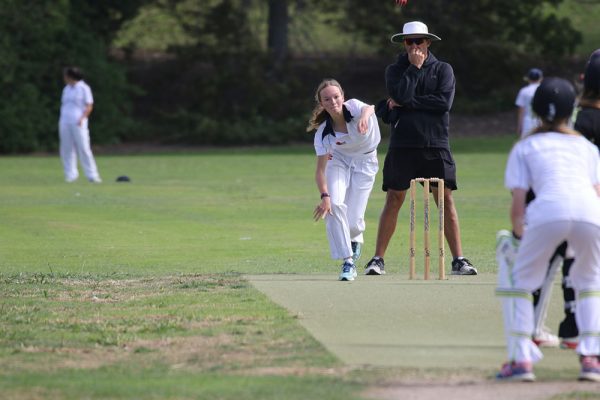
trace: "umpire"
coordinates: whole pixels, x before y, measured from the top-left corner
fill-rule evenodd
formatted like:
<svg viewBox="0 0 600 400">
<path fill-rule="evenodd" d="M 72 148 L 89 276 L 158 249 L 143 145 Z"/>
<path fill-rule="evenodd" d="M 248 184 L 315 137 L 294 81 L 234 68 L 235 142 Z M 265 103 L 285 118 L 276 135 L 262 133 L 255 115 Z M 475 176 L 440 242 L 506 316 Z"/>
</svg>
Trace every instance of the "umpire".
<svg viewBox="0 0 600 400">
<path fill-rule="evenodd" d="M 449 147 L 449 114 L 455 94 L 455 80 L 452 68 L 449 64 L 439 61 L 429 50 L 432 41 L 440 41 L 439 37 L 429 32 L 425 23 L 415 21 L 404 24 L 402 33 L 394 34 L 390 40 L 394 43 L 403 43 L 405 52 L 399 55 L 397 62 L 388 66 L 385 73 L 386 86 L 390 98 L 379 103 L 376 114 L 385 122 L 391 124 L 392 131 L 389 148 L 385 160 L 383 172 L 383 190 L 387 192 L 385 205 L 380 216 L 375 255 L 365 267 L 365 275 L 379 275 L 385 273 L 383 257 L 395 230 L 398 214 L 410 185 L 411 179 L 419 177 L 432 178 L 443 178 L 445 182 L 445 221 L 444 232 L 453 257 L 452 275 L 477 275 L 477 270 L 462 254 L 459 222 L 451 191 L 457 189 L 455 163 Z M 432 182 L 432 192 L 437 203 L 437 184 Z"/>
</svg>

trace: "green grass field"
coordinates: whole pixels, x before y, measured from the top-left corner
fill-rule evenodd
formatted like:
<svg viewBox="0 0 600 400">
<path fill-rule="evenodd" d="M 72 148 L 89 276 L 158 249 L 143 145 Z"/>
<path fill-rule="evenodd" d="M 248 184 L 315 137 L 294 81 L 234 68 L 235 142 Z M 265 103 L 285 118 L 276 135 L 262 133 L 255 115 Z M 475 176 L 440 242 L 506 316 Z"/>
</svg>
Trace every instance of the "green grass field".
<svg viewBox="0 0 600 400">
<path fill-rule="evenodd" d="M 273 302 L 245 279 L 245 275 L 276 274 L 329 274 L 334 282 L 338 272 L 337 262 L 329 259 L 323 223 L 311 222 L 311 212 L 319 197 L 313 181 L 314 156 L 310 145 L 296 148 L 215 150 L 194 153 L 117 156 L 101 156 L 97 159 L 104 183 L 96 186 L 81 180 L 73 184 L 63 183 L 59 157 L 0 157 L 0 365 L 0 391 L 3 398 L 20 399 L 138 399 L 359 399 L 366 387 L 407 375 L 406 369 L 373 370 L 368 366 L 349 366 L 319 343 L 298 321 L 298 316 Z M 465 253 L 483 273 L 494 273 L 494 233 L 508 224 L 508 193 L 502 188 L 503 168 L 513 138 L 458 139 L 453 144 L 459 171 L 459 189 L 455 195 L 460 216 Z M 385 259 L 391 274 L 406 274 L 406 210 L 402 210 L 398 232 Z M 378 215 L 384 200 L 379 177 L 368 208 L 365 259 L 373 252 Z M 115 177 L 125 174 L 132 178 L 132 183 L 114 183 Z M 551 379 L 563 377 L 561 370 L 545 374 Z"/>
</svg>

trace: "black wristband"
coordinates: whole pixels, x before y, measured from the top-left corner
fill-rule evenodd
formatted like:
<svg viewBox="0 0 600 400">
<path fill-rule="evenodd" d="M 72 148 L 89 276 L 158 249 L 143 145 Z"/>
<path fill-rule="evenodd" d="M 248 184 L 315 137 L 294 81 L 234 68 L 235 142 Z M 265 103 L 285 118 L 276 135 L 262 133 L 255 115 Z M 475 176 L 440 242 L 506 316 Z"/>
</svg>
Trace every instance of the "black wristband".
<svg viewBox="0 0 600 400">
<path fill-rule="evenodd" d="M 520 240 L 521 240 L 522 237 L 517 235 L 513 229 L 512 234 L 512 235 L 515 239 Z"/>
<path fill-rule="evenodd" d="M 329 194 L 325 192 L 326 193 L 321 193 L 321 194 L 320 198 L 323 199 L 325 197 L 330 197 L 330 196 Z"/>
</svg>

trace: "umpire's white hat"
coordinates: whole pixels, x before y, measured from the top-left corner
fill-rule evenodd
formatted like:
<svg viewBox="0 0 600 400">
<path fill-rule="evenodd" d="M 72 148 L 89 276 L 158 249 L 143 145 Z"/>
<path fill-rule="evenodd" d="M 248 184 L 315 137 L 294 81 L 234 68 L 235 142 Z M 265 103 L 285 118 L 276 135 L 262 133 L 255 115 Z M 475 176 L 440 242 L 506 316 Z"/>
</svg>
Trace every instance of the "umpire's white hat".
<svg viewBox="0 0 600 400">
<path fill-rule="evenodd" d="M 414 35 L 415 36 L 425 37 L 433 41 L 439 41 L 442 39 L 434 34 L 428 32 L 428 26 L 422 22 L 418 21 L 413 21 L 404 24 L 402 33 L 394 34 L 391 38 L 392 43 L 401 43 L 406 36 Z"/>
</svg>

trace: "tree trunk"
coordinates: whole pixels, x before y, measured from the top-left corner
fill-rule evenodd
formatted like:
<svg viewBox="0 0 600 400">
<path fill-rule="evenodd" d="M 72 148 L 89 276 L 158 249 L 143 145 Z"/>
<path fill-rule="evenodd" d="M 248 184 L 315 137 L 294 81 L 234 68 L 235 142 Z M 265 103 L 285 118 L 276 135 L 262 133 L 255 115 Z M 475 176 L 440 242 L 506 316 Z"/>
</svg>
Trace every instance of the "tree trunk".
<svg viewBox="0 0 600 400">
<path fill-rule="evenodd" d="M 288 48 L 288 25 L 289 21 L 288 6 L 288 0 L 268 0 L 268 6 L 269 10 L 268 15 L 268 35 L 267 46 L 274 59 L 276 65 L 280 64 L 284 59 L 287 54 Z"/>
</svg>

